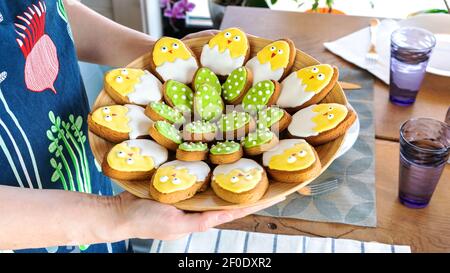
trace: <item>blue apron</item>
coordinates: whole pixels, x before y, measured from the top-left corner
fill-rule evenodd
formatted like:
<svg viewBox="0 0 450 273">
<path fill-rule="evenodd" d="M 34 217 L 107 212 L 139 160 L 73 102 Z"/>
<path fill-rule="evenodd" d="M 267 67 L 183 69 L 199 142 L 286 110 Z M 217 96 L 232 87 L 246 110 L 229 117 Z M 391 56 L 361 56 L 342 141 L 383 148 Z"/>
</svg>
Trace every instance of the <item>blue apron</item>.
<svg viewBox="0 0 450 273">
<path fill-rule="evenodd" d="M 88 102 L 80 72 L 71 32 L 62 0 L 0 0 L 0 185 L 5 185 L 37 189 L 58 189 L 103 195 L 112 195 L 111 181 L 103 175 L 93 156 L 88 142 L 86 118 L 89 111 Z M 28 249 L 21 252 L 122 252 L 126 250 L 125 242 L 118 243 L 75 246 L 65 246 L 37 249 Z"/>
</svg>

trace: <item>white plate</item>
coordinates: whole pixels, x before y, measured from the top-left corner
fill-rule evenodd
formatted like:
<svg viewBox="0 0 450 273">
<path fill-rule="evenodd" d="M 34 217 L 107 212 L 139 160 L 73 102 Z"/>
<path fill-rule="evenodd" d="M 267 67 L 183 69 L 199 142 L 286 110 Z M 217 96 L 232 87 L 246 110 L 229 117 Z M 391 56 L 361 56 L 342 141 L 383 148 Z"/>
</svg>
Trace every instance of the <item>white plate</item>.
<svg viewBox="0 0 450 273">
<path fill-rule="evenodd" d="M 337 154 L 336 158 L 338 158 L 345 154 L 346 152 L 350 150 L 355 143 L 359 135 L 360 129 L 360 122 L 358 116 L 357 118 L 353 124 L 348 130 L 344 138 L 344 142 L 342 146 L 340 148 Z M 348 107 L 350 108 L 354 111 L 356 112 L 349 102 Z"/>
</svg>

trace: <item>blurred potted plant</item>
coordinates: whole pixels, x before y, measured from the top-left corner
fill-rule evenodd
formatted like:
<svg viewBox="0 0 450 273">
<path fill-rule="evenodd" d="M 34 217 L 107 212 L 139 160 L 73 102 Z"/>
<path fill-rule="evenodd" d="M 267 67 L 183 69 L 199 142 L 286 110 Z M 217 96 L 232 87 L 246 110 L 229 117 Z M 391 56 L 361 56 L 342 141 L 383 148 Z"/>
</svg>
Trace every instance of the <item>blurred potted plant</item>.
<svg viewBox="0 0 450 273">
<path fill-rule="evenodd" d="M 163 16 L 163 30 L 165 35 L 180 38 L 184 36 L 190 32 L 186 28 L 186 14 L 191 11 L 195 8 L 195 4 L 187 0 L 160 0 L 160 5 L 162 10 Z"/>
<path fill-rule="evenodd" d="M 311 9 L 304 11 L 307 13 L 319 13 L 338 14 L 345 14 L 345 13 L 339 10 L 333 8 L 333 6 L 334 0 L 325 0 L 325 3 L 326 7 L 319 7 L 319 0 L 314 0 Z"/>
</svg>

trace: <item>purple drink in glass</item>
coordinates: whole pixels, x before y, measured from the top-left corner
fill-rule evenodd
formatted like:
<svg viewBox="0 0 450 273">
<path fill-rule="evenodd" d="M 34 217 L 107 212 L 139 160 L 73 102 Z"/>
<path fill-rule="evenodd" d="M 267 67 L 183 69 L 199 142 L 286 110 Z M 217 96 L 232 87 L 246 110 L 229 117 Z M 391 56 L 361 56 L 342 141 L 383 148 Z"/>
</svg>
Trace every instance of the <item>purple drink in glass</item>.
<svg viewBox="0 0 450 273">
<path fill-rule="evenodd" d="M 429 58 L 436 42 L 433 34 L 427 30 L 415 27 L 402 27 L 392 33 L 391 38 L 390 78 L 390 101 L 395 104 L 403 106 L 411 105 L 415 100 L 425 74 Z"/>
<path fill-rule="evenodd" d="M 399 199 L 401 203 L 410 208 L 422 208 L 427 206 L 430 200 L 449 157 L 450 151 L 450 125 L 430 118 L 420 118 L 406 121 L 401 127 L 400 132 L 400 159 L 399 182 Z"/>
</svg>

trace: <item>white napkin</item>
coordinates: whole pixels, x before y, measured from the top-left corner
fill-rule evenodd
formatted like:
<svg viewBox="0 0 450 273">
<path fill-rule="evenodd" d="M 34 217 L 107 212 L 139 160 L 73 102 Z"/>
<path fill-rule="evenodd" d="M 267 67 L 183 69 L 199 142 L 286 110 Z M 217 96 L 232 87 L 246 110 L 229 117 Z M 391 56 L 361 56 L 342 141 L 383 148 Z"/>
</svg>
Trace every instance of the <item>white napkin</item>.
<svg viewBox="0 0 450 273">
<path fill-rule="evenodd" d="M 150 249 L 150 253 L 235 253 L 410 253 L 412 249 L 408 246 L 392 245 L 373 242 L 363 242 L 354 240 L 326 238 L 317 238 L 302 236 L 281 235 L 230 230 L 209 229 L 211 230 L 201 233 L 195 233 L 180 239 L 172 241 L 166 241 L 154 240 Z"/>
<path fill-rule="evenodd" d="M 333 53 L 358 66 L 369 71 L 371 73 L 387 84 L 389 83 L 390 46 L 390 37 L 393 31 L 400 27 L 396 21 L 389 19 L 380 22 L 376 39 L 376 46 L 378 54 L 378 60 L 376 64 L 371 64 L 367 62 L 365 57 L 370 45 L 370 33 L 369 26 L 332 42 L 328 42 L 324 43 L 324 46 Z"/>
</svg>

